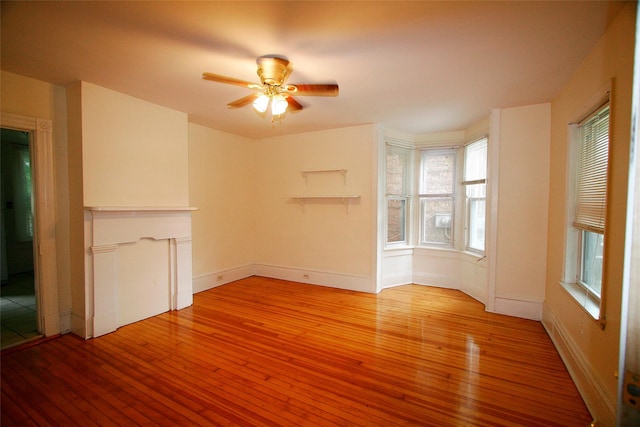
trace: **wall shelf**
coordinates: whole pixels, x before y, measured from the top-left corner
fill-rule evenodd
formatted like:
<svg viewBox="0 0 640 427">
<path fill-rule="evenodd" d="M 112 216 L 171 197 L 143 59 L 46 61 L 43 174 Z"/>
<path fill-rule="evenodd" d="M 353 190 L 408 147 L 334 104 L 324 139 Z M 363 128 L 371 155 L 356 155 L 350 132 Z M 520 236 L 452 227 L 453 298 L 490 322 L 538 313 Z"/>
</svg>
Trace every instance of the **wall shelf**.
<svg viewBox="0 0 640 427">
<path fill-rule="evenodd" d="M 195 207 L 177 206 L 85 206 L 84 209 L 86 210 L 100 212 L 169 212 L 173 212 L 194 211 L 199 209 Z"/>
<path fill-rule="evenodd" d="M 301 207 L 304 213 L 305 207 L 305 203 L 310 200 L 340 200 L 345 207 L 348 214 L 350 210 L 350 202 L 354 200 L 360 199 L 361 195 L 297 195 L 290 198 L 296 200 Z"/>
<path fill-rule="evenodd" d="M 311 170 L 301 171 L 302 176 L 305 180 L 305 185 L 307 185 L 308 181 L 308 176 L 312 174 L 323 174 L 338 173 L 342 175 L 344 181 L 344 185 L 346 185 L 346 181 L 347 169 L 332 169 L 328 170 Z"/>
</svg>

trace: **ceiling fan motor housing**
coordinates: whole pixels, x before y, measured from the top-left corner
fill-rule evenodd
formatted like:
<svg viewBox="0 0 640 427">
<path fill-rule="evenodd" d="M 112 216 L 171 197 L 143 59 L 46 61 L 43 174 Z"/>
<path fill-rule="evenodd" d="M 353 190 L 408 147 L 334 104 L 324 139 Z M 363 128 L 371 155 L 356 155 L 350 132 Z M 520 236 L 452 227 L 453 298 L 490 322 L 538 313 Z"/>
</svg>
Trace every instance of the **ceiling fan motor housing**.
<svg viewBox="0 0 640 427">
<path fill-rule="evenodd" d="M 289 61 L 285 59 L 276 57 L 262 57 L 257 59 L 258 68 L 257 73 L 261 81 L 264 85 L 275 86 L 280 86 L 284 83 L 289 71 Z"/>
</svg>

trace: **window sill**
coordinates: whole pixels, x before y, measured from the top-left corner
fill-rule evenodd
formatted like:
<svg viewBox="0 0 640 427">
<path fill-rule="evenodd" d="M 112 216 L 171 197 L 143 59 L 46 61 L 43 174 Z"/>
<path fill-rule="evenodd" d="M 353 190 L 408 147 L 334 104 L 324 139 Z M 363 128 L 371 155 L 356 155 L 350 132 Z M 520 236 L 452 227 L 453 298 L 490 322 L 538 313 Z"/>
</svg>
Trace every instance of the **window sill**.
<svg viewBox="0 0 640 427">
<path fill-rule="evenodd" d="M 581 308 L 595 320 L 599 320 L 600 310 L 600 299 L 591 293 L 587 291 L 584 287 L 577 283 L 572 283 L 561 281 L 559 283 L 563 288 Z"/>
<path fill-rule="evenodd" d="M 435 252 L 457 254 L 461 255 L 468 259 L 478 262 L 482 261 L 486 261 L 486 254 L 484 254 L 467 250 L 459 250 L 454 248 L 448 247 L 415 246 L 403 244 L 399 244 L 395 245 L 389 245 L 384 248 L 384 251 L 387 256 L 392 256 L 411 255 L 415 253 L 424 253 Z"/>
<path fill-rule="evenodd" d="M 486 254 L 468 250 L 459 251 L 464 255 L 469 258 L 471 258 L 477 262 L 484 261 L 486 262 Z"/>
<path fill-rule="evenodd" d="M 384 258 L 404 257 L 409 256 L 413 256 L 413 251 L 414 247 L 410 245 L 395 245 L 393 246 L 389 246 L 384 248 L 383 254 Z"/>
</svg>

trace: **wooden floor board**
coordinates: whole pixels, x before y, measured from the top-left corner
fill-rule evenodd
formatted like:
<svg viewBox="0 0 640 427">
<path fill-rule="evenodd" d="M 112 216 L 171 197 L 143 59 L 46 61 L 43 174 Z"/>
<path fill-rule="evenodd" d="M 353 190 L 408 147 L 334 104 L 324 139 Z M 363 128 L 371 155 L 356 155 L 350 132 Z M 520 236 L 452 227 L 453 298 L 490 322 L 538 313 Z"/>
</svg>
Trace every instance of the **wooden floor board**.
<svg viewBox="0 0 640 427">
<path fill-rule="evenodd" d="M 585 426 L 592 420 L 556 351 L 539 322 L 487 313 L 482 305 L 458 291 L 411 285 L 386 290 L 377 295 L 256 277 L 251 277 L 194 295 L 194 306 L 128 325 L 100 338 L 84 341 L 69 335 L 45 343 L 2 355 L 2 425 L 83 425 L 358 426 Z"/>
</svg>

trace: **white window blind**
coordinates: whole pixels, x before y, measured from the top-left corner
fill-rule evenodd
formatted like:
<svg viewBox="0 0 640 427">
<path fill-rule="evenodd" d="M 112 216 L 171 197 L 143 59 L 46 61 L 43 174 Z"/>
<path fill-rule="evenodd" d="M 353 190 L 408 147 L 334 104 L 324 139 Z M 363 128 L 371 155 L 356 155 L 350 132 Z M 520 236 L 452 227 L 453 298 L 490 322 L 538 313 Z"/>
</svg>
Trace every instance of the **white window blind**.
<svg viewBox="0 0 640 427">
<path fill-rule="evenodd" d="M 578 149 L 577 170 L 576 207 L 575 227 L 583 230 L 604 234 L 607 191 L 607 179 L 609 144 L 609 106 L 607 103 L 580 124 L 580 143 Z"/>
<path fill-rule="evenodd" d="M 463 180 L 463 185 L 476 184 L 482 184 L 486 183 L 487 163 L 487 138 L 483 138 L 465 146 L 464 182 Z"/>
</svg>

